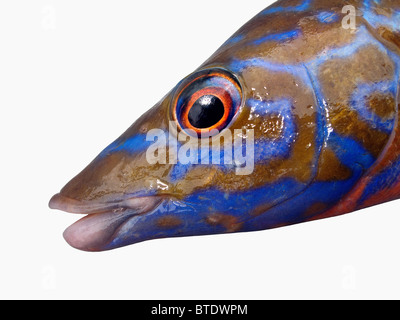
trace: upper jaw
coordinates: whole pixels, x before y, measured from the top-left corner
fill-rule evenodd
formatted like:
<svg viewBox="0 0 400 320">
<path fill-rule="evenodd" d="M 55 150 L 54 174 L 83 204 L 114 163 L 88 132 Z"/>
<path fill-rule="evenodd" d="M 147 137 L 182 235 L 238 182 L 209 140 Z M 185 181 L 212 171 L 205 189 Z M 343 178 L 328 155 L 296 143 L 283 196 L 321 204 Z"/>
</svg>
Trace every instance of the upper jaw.
<svg viewBox="0 0 400 320">
<path fill-rule="evenodd" d="M 163 202 L 163 198 L 159 196 L 155 196 L 131 198 L 111 202 L 103 203 L 99 202 L 95 203 L 87 201 L 80 201 L 69 198 L 61 194 L 57 194 L 51 199 L 49 204 L 50 208 L 65 211 L 70 213 L 87 214 L 86 216 L 75 223 L 65 230 L 64 235 L 65 240 L 74 248 L 85 251 L 101 251 L 106 250 L 111 242 L 118 236 L 118 232 L 123 225 L 133 217 L 143 215 L 153 211 Z"/>
<path fill-rule="evenodd" d="M 149 211 L 161 202 L 162 198 L 157 196 L 149 196 L 145 197 L 129 198 L 107 202 L 81 201 L 70 198 L 59 193 L 52 197 L 49 203 L 49 207 L 52 209 L 64 211 L 69 213 L 80 214 L 88 214 L 88 215 L 111 211 L 120 212 L 129 209 L 134 211 L 138 215 L 145 213 Z"/>
</svg>

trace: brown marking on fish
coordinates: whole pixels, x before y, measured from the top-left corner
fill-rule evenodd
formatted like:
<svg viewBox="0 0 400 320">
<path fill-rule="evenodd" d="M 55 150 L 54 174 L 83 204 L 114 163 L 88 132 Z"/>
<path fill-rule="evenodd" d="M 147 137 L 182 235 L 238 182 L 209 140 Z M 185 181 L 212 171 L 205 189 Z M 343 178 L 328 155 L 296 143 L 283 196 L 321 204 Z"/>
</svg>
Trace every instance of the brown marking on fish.
<svg viewBox="0 0 400 320">
<path fill-rule="evenodd" d="M 382 38 L 389 42 L 392 46 L 394 45 L 397 50 L 398 53 L 400 49 L 400 33 L 391 31 L 385 27 L 380 27 L 378 30 L 378 32 Z"/>
<path fill-rule="evenodd" d="M 324 148 L 321 153 L 319 164 L 318 172 L 316 178 L 317 181 L 321 181 L 325 182 L 345 180 L 351 177 L 352 172 L 348 167 L 341 163 L 332 150 L 328 148 Z"/>
<path fill-rule="evenodd" d="M 392 119 L 395 117 L 396 107 L 396 103 L 395 99 L 392 95 L 388 94 L 383 94 L 378 92 L 369 97 L 369 105 L 373 112 L 380 117 L 384 119 Z"/>
<path fill-rule="evenodd" d="M 328 207 L 328 206 L 326 203 L 318 202 L 313 204 L 305 211 L 304 215 L 307 219 L 307 217 L 312 217 L 315 215 L 325 211 Z"/>
<path fill-rule="evenodd" d="M 337 104 L 338 105 L 329 105 L 330 113 L 330 121 L 334 130 L 343 136 L 352 137 L 362 145 L 375 157 L 378 157 L 389 141 L 390 135 L 377 129 L 373 129 L 369 124 L 361 120 L 357 112 L 346 106 Z"/>
<path fill-rule="evenodd" d="M 260 205 L 254 209 L 251 213 L 252 216 L 256 217 L 261 215 L 265 213 L 275 206 L 272 204 L 267 203 L 265 204 Z"/>
<path fill-rule="evenodd" d="M 158 219 L 156 222 L 157 227 L 164 229 L 173 229 L 178 227 L 182 225 L 183 223 L 183 221 L 179 218 L 175 216 L 169 215 L 170 216 L 165 216 Z"/>
<path fill-rule="evenodd" d="M 217 168 L 213 166 L 198 165 L 193 167 L 186 175 L 185 178 L 177 182 L 173 187 L 173 193 L 179 196 L 179 197 L 183 197 L 192 193 L 196 190 L 209 187 L 213 184 L 214 177 L 217 171 Z"/>
<path fill-rule="evenodd" d="M 281 115 L 272 115 L 270 116 L 259 116 L 255 118 L 252 122 L 248 124 L 243 126 L 243 130 L 254 130 L 254 138 L 257 140 L 266 140 L 279 139 L 282 135 L 284 123 Z"/>
<path fill-rule="evenodd" d="M 394 77 L 395 67 L 393 62 L 389 57 L 374 46 L 368 46 L 361 49 L 351 57 L 344 59 L 333 59 L 328 61 L 321 66 L 319 72 L 319 78 L 324 96 L 327 101 L 327 112 L 328 120 L 335 131 L 342 135 L 355 138 L 361 144 L 376 157 L 382 152 L 388 141 L 390 135 L 373 128 L 361 119 L 356 111 L 351 109 L 348 105 L 351 98 L 352 93 L 356 90 L 358 85 L 365 83 L 374 83 L 386 80 L 390 80 Z M 389 106 L 380 106 L 374 105 L 376 110 L 393 108 L 389 102 Z M 377 100 L 372 102 L 377 104 Z"/>
<path fill-rule="evenodd" d="M 239 222 L 237 218 L 231 215 L 217 213 L 213 213 L 213 214 L 208 215 L 205 222 L 213 226 L 220 226 L 220 225 L 224 227 L 228 233 L 238 232 L 241 228 L 243 224 Z"/>
<path fill-rule="evenodd" d="M 314 93 L 298 78 L 288 73 L 266 72 L 262 69 L 258 68 L 251 68 L 244 70 L 243 76 L 246 82 L 252 83 L 252 87 L 248 94 L 249 98 L 267 101 L 272 101 L 290 97 L 293 104 L 291 110 L 292 116 L 297 129 L 295 140 L 291 147 L 292 151 L 288 159 L 277 158 L 265 159 L 266 163 L 264 165 L 256 166 L 254 174 L 247 177 L 241 177 L 242 180 L 249 179 L 255 179 L 255 185 L 261 185 L 266 182 L 270 182 L 275 181 L 281 177 L 279 173 L 281 172 L 288 176 L 296 178 L 302 181 L 311 179 L 311 165 L 314 159 L 315 153 L 315 146 L 314 142 L 316 130 L 315 125 L 316 110 L 315 106 Z M 263 123 L 258 125 L 254 123 L 254 114 L 248 113 L 238 118 L 235 124 L 235 127 L 247 128 L 249 124 L 253 124 L 256 129 L 255 136 L 258 137 L 262 136 L 261 132 L 256 131 L 269 130 L 273 132 L 282 132 L 278 126 L 282 125 L 272 121 L 265 116 L 257 119 L 263 119 Z M 260 183 L 256 180 L 261 179 L 261 174 L 264 180 Z"/>
<path fill-rule="evenodd" d="M 319 79 L 325 98 L 331 103 L 339 103 L 347 105 L 351 95 L 355 90 L 359 84 L 368 83 L 374 83 L 388 80 L 392 80 L 395 74 L 395 65 L 388 55 L 382 52 L 375 46 L 370 45 L 361 49 L 350 57 L 333 59 L 327 61 L 319 68 Z"/>
<path fill-rule="evenodd" d="M 345 46 L 351 43 L 355 36 L 355 34 L 348 31 L 341 27 L 341 20 L 334 22 L 335 27 L 329 24 L 322 24 L 313 16 L 302 18 L 298 23 L 299 25 L 298 29 L 301 33 L 301 35 L 289 41 L 279 43 L 279 44 L 272 47 L 272 43 L 266 43 L 260 46 L 261 53 L 270 61 L 282 64 L 300 64 L 314 59 L 325 51 Z M 250 58 L 250 56 L 245 56 L 242 58 Z"/>
<path fill-rule="evenodd" d="M 123 152 L 110 153 L 107 157 L 92 163 L 90 170 L 84 170 L 62 189 L 61 193 L 65 196 L 80 201 L 107 201 L 108 195 L 112 196 L 112 200 L 118 198 L 123 199 L 126 194 L 130 194 L 144 187 L 151 189 L 156 189 L 161 177 L 167 177 L 173 165 L 156 164 L 150 165 L 146 159 L 145 154 L 141 154 L 134 157 L 130 156 Z"/>
<path fill-rule="evenodd" d="M 350 44 L 357 34 L 341 27 L 341 19 L 332 23 L 328 24 L 321 23 L 316 17 L 317 10 L 313 11 L 299 12 L 282 12 L 278 14 L 261 15 L 256 17 L 252 20 L 243 28 L 238 31 L 233 37 L 242 36 L 244 40 L 234 44 L 225 46 L 221 48 L 210 58 L 206 64 L 210 62 L 223 64 L 228 63 L 232 56 L 238 59 L 244 60 L 257 57 L 261 57 L 271 62 L 276 62 L 282 64 L 299 64 L 314 59 L 323 52 L 328 49 L 338 48 Z M 284 41 L 278 41 L 270 40 L 258 45 L 251 45 L 252 42 L 259 40 L 266 36 L 294 30 L 298 30 L 300 35 Z M 329 11 L 340 16 L 344 16 L 341 11 L 343 7 L 343 3 L 336 5 L 329 5 Z M 287 5 L 287 1 L 280 3 L 280 6 Z M 297 19 L 292 19 L 293 14 L 297 16 Z"/>
</svg>

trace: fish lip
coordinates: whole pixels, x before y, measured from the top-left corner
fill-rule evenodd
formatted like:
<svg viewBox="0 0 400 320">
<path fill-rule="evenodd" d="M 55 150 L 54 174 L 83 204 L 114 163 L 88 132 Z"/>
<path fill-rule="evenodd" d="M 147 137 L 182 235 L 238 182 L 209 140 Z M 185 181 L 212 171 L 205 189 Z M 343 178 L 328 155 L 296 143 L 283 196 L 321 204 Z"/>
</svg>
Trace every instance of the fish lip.
<svg viewBox="0 0 400 320">
<path fill-rule="evenodd" d="M 52 197 L 49 203 L 50 209 L 58 210 L 74 214 L 80 214 L 91 215 L 110 212 L 111 211 L 118 213 L 128 209 L 133 210 L 137 215 L 145 213 L 157 206 L 161 201 L 163 197 L 159 196 L 154 196 L 134 197 L 107 202 L 83 201 L 73 199 L 58 193 Z"/>
<path fill-rule="evenodd" d="M 69 198 L 61 194 L 56 194 L 50 201 L 49 205 L 51 209 L 61 210 L 70 213 L 86 215 L 70 226 L 64 231 L 63 235 L 68 244 L 79 250 L 91 252 L 96 252 L 109 250 L 109 245 L 118 235 L 119 230 L 130 220 L 134 217 L 140 216 L 152 212 L 166 200 L 164 196 L 153 196 L 130 198 L 115 201 L 107 203 L 97 203 L 86 201 L 80 201 Z"/>
</svg>

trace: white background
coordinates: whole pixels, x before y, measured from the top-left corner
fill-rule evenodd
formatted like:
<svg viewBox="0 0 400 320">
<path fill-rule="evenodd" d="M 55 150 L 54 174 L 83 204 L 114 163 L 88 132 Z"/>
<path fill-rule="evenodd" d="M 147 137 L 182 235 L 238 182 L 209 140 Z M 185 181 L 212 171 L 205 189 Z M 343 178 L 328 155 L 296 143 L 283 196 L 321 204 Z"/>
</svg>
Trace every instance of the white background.
<svg viewBox="0 0 400 320">
<path fill-rule="evenodd" d="M 47 206 L 50 197 L 83 168 L 103 149 L 168 92 L 181 78 L 190 73 L 204 61 L 236 30 L 272 1 L 261 0 L 143 1 L 48 1 L 2 1 L 0 5 L 0 73 L 1 143 L 0 298 L 71 299 L 339 299 L 400 298 L 400 233 L 400 202 L 394 202 L 342 217 L 269 231 L 243 234 L 152 241 L 105 253 L 86 253 L 70 248 L 62 238 L 63 229 L 77 220 L 77 216 L 50 210 Z"/>
</svg>

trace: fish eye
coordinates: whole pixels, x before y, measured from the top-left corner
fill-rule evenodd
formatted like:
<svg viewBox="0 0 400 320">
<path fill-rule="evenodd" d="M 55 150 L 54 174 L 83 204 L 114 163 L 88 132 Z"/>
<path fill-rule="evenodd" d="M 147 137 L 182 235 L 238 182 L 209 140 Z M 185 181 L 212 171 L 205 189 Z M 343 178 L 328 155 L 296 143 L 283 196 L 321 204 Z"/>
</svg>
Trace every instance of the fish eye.
<svg viewBox="0 0 400 320">
<path fill-rule="evenodd" d="M 219 132 L 228 127 L 238 112 L 240 108 L 242 100 L 242 91 L 239 83 L 235 77 L 227 71 L 219 69 L 201 71 L 190 76 L 181 83 L 177 88 L 172 107 L 174 120 L 176 121 L 179 128 L 189 134 L 195 132 L 197 136 L 206 137 L 211 135 L 211 133 Z"/>
</svg>

